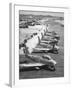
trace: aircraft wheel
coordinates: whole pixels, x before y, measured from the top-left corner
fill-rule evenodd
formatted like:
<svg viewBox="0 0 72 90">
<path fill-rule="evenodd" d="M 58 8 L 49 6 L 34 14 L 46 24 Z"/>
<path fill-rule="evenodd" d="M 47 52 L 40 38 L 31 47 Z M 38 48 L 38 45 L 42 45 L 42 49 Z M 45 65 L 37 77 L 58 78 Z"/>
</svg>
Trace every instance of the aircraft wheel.
<svg viewBox="0 0 72 90">
<path fill-rule="evenodd" d="M 54 54 L 58 54 L 58 50 L 54 50 L 53 52 Z"/>
<path fill-rule="evenodd" d="M 55 65 L 52 63 L 50 63 L 48 67 L 49 70 L 51 71 L 55 71 Z"/>
<path fill-rule="evenodd" d="M 35 67 L 35 68 L 37 71 L 41 69 L 39 67 Z"/>
<path fill-rule="evenodd" d="M 49 66 L 49 70 L 51 71 L 55 71 L 55 66 Z"/>
</svg>

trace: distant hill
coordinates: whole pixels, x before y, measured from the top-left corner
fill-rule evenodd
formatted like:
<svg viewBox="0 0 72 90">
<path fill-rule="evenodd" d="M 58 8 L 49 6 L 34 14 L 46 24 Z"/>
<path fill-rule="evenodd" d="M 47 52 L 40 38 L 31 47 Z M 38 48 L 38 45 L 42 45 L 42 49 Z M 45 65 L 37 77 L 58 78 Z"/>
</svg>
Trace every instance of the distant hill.
<svg viewBox="0 0 72 90">
<path fill-rule="evenodd" d="M 65 19 L 62 17 L 55 16 L 49 15 L 34 15 L 30 14 L 26 15 L 22 14 L 19 14 L 19 21 L 23 21 L 27 20 L 25 21 L 29 20 L 27 21 L 31 20 L 29 21 L 34 20 L 40 20 L 44 18 L 51 18 L 63 20 Z"/>
</svg>

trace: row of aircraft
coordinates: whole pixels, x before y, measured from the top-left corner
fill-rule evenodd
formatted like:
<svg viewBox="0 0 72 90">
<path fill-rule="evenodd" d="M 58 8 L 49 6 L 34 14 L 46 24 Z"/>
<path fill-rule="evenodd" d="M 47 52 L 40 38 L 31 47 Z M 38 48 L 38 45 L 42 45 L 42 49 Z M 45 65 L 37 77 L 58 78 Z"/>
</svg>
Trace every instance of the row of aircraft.
<svg viewBox="0 0 72 90">
<path fill-rule="evenodd" d="M 23 43 L 19 45 L 20 50 L 22 48 L 23 49 L 23 53 L 25 56 L 26 57 L 31 59 L 35 62 L 33 63 L 24 63 L 20 64 L 20 71 L 32 69 L 41 70 L 39 69 L 44 69 L 54 71 L 55 69 L 55 65 L 58 63 L 50 57 L 50 56 L 45 54 L 41 55 L 42 56 L 31 54 L 34 53 L 40 53 L 38 52 L 43 53 L 41 52 L 46 53 L 47 53 L 51 51 L 52 52 L 57 54 L 59 49 L 59 47 L 57 45 L 60 38 L 55 32 L 51 33 L 50 31 L 48 35 L 48 25 L 43 25 L 41 29 L 38 31 L 40 32 L 34 33 L 30 36 L 32 37 L 28 39 L 25 39 Z M 43 40 L 44 36 L 50 36 L 53 38 L 50 40 L 46 40 L 48 39 Z M 50 46 L 49 48 L 47 47 Z M 46 49 L 45 47 L 46 45 Z M 52 34 L 54 35 L 51 35 Z"/>
</svg>

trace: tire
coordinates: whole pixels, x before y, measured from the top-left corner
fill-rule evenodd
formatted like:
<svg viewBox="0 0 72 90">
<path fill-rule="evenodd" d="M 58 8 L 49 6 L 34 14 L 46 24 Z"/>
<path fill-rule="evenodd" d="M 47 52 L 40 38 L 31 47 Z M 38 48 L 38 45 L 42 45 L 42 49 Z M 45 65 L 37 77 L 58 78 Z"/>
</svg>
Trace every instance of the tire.
<svg viewBox="0 0 72 90">
<path fill-rule="evenodd" d="M 53 71 L 57 70 L 55 68 L 55 66 L 53 63 L 49 63 L 49 65 L 47 65 L 45 69 L 48 70 Z"/>
<path fill-rule="evenodd" d="M 54 54 L 58 54 L 58 50 L 54 50 L 53 52 Z"/>
<path fill-rule="evenodd" d="M 55 71 L 55 66 L 50 66 L 48 67 L 50 71 Z"/>
<path fill-rule="evenodd" d="M 35 70 L 39 71 L 40 69 L 40 67 L 35 67 Z"/>
</svg>

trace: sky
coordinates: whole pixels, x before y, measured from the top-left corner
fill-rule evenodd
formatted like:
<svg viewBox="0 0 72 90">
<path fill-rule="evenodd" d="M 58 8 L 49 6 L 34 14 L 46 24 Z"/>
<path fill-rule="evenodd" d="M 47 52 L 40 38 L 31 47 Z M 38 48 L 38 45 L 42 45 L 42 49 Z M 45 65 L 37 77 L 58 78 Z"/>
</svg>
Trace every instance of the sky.
<svg viewBox="0 0 72 90">
<path fill-rule="evenodd" d="M 19 14 L 26 14 L 24 15 L 28 14 L 29 16 L 29 14 L 38 15 L 50 15 L 55 16 L 64 17 L 64 12 L 51 12 L 41 11 L 43 12 L 39 11 L 29 11 L 21 10 L 20 9 Z"/>
</svg>

